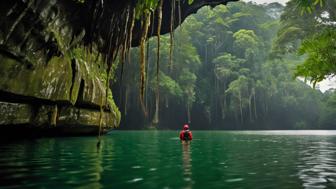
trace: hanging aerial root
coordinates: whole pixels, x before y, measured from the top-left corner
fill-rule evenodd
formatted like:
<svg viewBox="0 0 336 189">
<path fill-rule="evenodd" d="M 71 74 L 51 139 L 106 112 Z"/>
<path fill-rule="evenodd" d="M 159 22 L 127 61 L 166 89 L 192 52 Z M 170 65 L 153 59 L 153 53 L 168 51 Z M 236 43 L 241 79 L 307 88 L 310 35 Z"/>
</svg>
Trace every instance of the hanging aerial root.
<svg viewBox="0 0 336 189">
<path fill-rule="evenodd" d="M 149 54 L 150 44 L 149 40 L 147 40 L 146 51 L 146 64 L 147 64 L 145 68 L 146 77 L 145 80 L 145 107 L 147 111 L 148 108 L 148 88 L 149 76 L 148 72 L 150 64 L 149 58 Z"/>
<path fill-rule="evenodd" d="M 124 66 L 126 58 L 126 54 L 128 49 L 127 50 L 128 38 L 129 38 L 131 34 L 128 33 L 129 20 L 130 14 L 130 7 L 128 7 L 127 11 L 126 15 L 127 14 L 125 23 L 124 34 L 124 40 L 123 44 L 121 48 L 121 52 L 119 56 L 120 56 L 121 71 L 120 76 L 120 84 L 122 84 L 123 74 L 124 70 Z"/>
<path fill-rule="evenodd" d="M 107 50 L 108 54 L 105 55 L 105 60 L 107 65 L 109 61 L 108 61 L 110 57 L 110 54 L 112 46 L 112 42 L 114 30 L 114 26 L 116 25 L 112 24 L 115 22 L 115 18 L 113 14 L 110 20 L 108 37 L 108 45 L 107 43 L 108 48 Z"/>
<path fill-rule="evenodd" d="M 92 10 L 90 11 L 91 13 L 91 19 L 89 23 L 91 23 L 88 31 L 88 35 L 92 38 L 93 38 L 94 34 L 98 29 L 98 23 L 101 18 L 103 14 L 103 10 L 104 6 L 103 5 L 103 1 L 94 1 L 96 2 L 92 2 Z M 93 43 L 91 43 L 90 42 L 89 47 L 91 53 L 93 49 L 92 48 Z"/>
<path fill-rule="evenodd" d="M 145 90 L 146 72 L 146 63 L 145 50 L 146 52 L 145 46 L 146 38 L 147 40 L 148 31 L 150 23 L 150 13 L 146 13 L 144 16 L 144 19 L 142 25 L 142 32 L 140 44 L 140 100 L 141 106 L 146 116 L 147 114 L 147 112 L 144 105 L 144 96 Z"/>
<path fill-rule="evenodd" d="M 182 23 L 181 14 L 181 0 L 178 0 L 178 17 L 179 21 L 178 19 L 179 22 L 178 23 L 181 28 L 181 21 Z"/>
<path fill-rule="evenodd" d="M 171 8 L 171 12 L 170 27 L 170 46 L 169 61 L 169 65 L 170 71 L 172 71 L 173 63 L 173 58 L 172 60 L 173 52 L 173 36 L 174 38 L 173 33 L 174 22 L 175 14 L 175 0 L 172 0 Z"/>
<path fill-rule="evenodd" d="M 124 46 L 120 47 L 122 48 L 121 52 L 119 56 L 119 61 L 121 65 L 120 76 L 119 81 L 121 85 L 123 80 L 124 67 L 125 61 L 125 57 L 124 55 L 126 50 Z"/>
<path fill-rule="evenodd" d="M 136 12 L 134 8 L 132 12 L 131 22 L 128 35 L 129 35 L 127 48 L 128 56 L 128 62 L 131 62 L 131 53 L 130 49 L 132 45 L 132 35 L 134 27 L 135 21 L 135 12 Z"/>
<path fill-rule="evenodd" d="M 155 112 L 154 115 L 153 124 L 158 124 L 159 120 L 159 109 L 160 91 L 160 87 L 159 83 L 160 81 L 159 77 L 160 63 L 160 37 L 162 21 L 162 13 L 163 1 L 165 0 L 160 0 L 159 5 L 157 9 L 158 20 L 157 31 L 157 53 L 156 72 L 156 89 L 155 94 L 156 92 Z"/>
<path fill-rule="evenodd" d="M 160 66 L 159 68 L 160 64 L 160 37 L 162 21 L 162 11 L 163 1 L 165 0 L 161 0 L 159 5 L 158 8 L 158 18 L 157 35 L 157 62 L 156 73 L 157 85 L 157 89 L 158 91 L 159 81 L 159 74 Z"/>
<path fill-rule="evenodd" d="M 97 148 L 100 148 L 101 140 L 101 134 L 103 119 L 103 101 L 104 97 L 103 99 L 103 94 L 101 94 L 100 109 L 99 124 L 98 137 Z"/>
<path fill-rule="evenodd" d="M 108 100 L 109 93 L 110 75 L 112 71 L 112 66 L 116 59 L 119 53 L 122 63 L 125 59 L 125 51 L 127 42 L 127 37 L 129 21 L 129 8 L 118 15 L 111 15 L 109 30 L 108 36 L 107 51 L 104 57 L 104 61 L 106 66 L 107 66 L 106 70 L 106 74 L 105 97 L 105 102 L 104 99 L 104 95 L 102 92 L 101 96 L 100 109 L 99 126 L 98 137 L 97 148 L 101 147 L 100 146 L 101 138 L 101 134 L 103 127 L 104 108 L 108 109 L 110 108 Z"/>
</svg>

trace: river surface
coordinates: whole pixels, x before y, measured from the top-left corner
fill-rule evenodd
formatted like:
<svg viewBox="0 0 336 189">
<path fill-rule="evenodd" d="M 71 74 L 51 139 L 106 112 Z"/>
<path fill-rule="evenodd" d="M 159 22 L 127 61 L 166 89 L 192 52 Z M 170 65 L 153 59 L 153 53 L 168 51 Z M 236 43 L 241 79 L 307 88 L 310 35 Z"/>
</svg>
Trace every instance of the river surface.
<svg viewBox="0 0 336 189">
<path fill-rule="evenodd" d="M 193 131 L 194 139 L 191 144 L 181 144 L 178 138 L 178 131 L 114 131 L 103 137 L 101 149 L 97 150 L 96 145 L 98 140 L 94 137 L 48 138 L 29 140 L 0 145 L 0 188 L 94 188 L 112 188 L 116 189 L 137 188 L 151 189 L 188 188 L 245 188 L 249 189 L 276 188 L 336 188 L 336 131 L 230 131 Z"/>
</svg>

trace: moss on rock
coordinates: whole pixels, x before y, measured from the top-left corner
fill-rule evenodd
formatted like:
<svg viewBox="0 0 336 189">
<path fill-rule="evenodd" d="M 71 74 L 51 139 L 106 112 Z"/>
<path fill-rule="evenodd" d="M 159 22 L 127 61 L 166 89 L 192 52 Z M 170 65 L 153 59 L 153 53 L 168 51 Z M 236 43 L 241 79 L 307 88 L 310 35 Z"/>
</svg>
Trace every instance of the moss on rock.
<svg viewBox="0 0 336 189">
<path fill-rule="evenodd" d="M 106 98 L 106 67 L 95 46 L 91 44 L 90 49 L 81 43 L 86 32 L 80 28 L 75 27 L 78 17 L 72 17 L 78 7 L 66 6 L 62 3 L 49 2 L 45 1 L 37 5 L 33 4 L 21 19 L 17 20 L 23 12 L 8 12 L 15 4 L 2 2 L 0 8 L 1 12 L 0 22 L 2 26 L 0 30 L 0 92 L 7 96 L 0 96 L 0 100 L 15 102 L 15 103 L 4 102 L 0 103 L 1 120 L 0 125 L 25 124 L 37 127 L 48 127 L 52 125 L 61 126 L 99 126 L 99 120 L 100 106 L 102 105 L 105 111 L 103 117 L 103 124 L 105 128 L 111 128 L 119 125 L 120 113 L 112 98 L 112 93 L 109 89 L 108 101 L 102 100 Z M 18 2 L 17 6 L 25 6 L 23 2 Z"/>
</svg>

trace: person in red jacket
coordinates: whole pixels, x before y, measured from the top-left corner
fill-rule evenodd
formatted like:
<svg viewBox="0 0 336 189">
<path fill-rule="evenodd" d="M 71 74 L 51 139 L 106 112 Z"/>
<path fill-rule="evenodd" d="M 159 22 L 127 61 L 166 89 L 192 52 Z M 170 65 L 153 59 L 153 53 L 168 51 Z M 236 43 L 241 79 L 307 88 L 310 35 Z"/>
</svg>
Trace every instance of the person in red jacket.
<svg viewBox="0 0 336 189">
<path fill-rule="evenodd" d="M 180 140 L 183 141 L 191 141 L 192 139 L 192 133 L 189 129 L 189 126 L 186 124 L 185 124 L 182 131 L 180 133 Z"/>
</svg>

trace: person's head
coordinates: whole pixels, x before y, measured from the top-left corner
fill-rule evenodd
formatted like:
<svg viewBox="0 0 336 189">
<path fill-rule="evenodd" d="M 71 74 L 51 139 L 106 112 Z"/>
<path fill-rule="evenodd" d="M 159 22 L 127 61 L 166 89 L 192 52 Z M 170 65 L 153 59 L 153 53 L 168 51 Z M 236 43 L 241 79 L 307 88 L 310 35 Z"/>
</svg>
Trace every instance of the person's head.
<svg viewBox="0 0 336 189">
<path fill-rule="evenodd" d="M 184 130 L 189 130 L 189 128 L 188 124 L 185 124 L 183 127 Z"/>
</svg>

